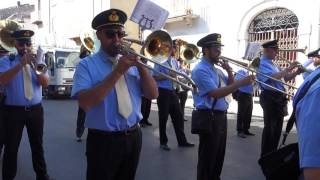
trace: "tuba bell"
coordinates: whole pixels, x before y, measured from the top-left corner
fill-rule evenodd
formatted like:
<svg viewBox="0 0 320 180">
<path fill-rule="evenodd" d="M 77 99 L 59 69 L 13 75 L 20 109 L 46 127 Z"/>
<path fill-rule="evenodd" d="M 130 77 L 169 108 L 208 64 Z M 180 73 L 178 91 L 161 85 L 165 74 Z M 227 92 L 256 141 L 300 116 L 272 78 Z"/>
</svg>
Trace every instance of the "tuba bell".
<svg viewBox="0 0 320 180">
<path fill-rule="evenodd" d="M 15 45 L 15 39 L 11 36 L 13 32 L 18 30 L 22 28 L 21 27 L 17 22 L 10 20 L 0 20 L 0 45 L 5 49 L 10 52 L 16 52 Z"/>
</svg>

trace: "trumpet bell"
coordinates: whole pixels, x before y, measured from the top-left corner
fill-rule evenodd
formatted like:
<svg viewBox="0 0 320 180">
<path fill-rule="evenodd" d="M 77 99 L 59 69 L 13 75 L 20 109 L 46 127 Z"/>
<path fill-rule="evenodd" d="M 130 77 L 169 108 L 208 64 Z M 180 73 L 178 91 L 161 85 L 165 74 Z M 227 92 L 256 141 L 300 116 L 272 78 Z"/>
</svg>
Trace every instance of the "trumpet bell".
<svg viewBox="0 0 320 180">
<path fill-rule="evenodd" d="M 13 32 L 18 30 L 22 28 L 21 27 L 17 22 L 10 20 L 1 20 L 0 23 L 0 45 L 5 49 L 10 52 L 16 52 L 15 45 L 15 39 L 11 36 Z"/>
<path fill-rule="evenodd" d="M 158 62 L 161 63 L 165 62 L 170 56 L 172 52 L 172 49 L 173 45 L 172 40 L 169 34 L 164 31 L 158 30 L 159 31 L 155 31 L 148 36 L 143 47 L 143 53 L 146 57 Z"/>
<path fill-rule="evenodd" d="M 187 45 L 183 45 L 181 50 L 180 53 L 180 58 L 188 64 L 190 64 L 197 61 L 199 59 L 198 55 L 199 57 L 199 50 L 196 45 L 192 44 L 185 44 Z"/>
<path fill-rule="evenodd" d="M 43 64 L 37 64 L 35 71 L 37 75 L 38 73 L 38 75 L 46 73 L 47 69 L 47 65 Z"/>
</svg>

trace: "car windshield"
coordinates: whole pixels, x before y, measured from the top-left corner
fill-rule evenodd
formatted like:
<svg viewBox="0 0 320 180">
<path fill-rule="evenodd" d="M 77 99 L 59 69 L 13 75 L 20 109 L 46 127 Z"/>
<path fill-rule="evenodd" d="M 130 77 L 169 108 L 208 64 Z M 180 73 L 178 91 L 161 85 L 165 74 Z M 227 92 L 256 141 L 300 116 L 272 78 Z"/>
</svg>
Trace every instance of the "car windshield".
<svg viewBox="0 0 320 180">
<path fill-rule="evenodd" d="M 55 56 L 57 64 L 57 68 L 65 68 L 76 67 L 76 66 L 79 62 L 80 61 L 79 54 L 78 52 L 70 52 L 60 51 L 56 51 Z"/>
</svg>

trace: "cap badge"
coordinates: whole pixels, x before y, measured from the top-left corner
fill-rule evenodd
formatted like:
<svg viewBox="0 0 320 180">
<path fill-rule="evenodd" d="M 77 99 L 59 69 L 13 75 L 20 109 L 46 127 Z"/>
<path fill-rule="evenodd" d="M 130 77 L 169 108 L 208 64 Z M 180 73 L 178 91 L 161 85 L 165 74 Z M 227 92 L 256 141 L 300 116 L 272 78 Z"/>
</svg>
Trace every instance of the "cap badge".
<svg viewBox="0 0 320 180">
<path fill-rule="evenodd" d="M 118 16 L 116 11 L 112 11 L 108 18 L 110 20 L 108 21 L 115 22 L 119 21 L 119 16 Z"/>
<path fill-rule="evenodd" d="M 26 37 L 30 37 L 31 35 L 30 31 L 25 31 L 27 32 L 24 32 L 23 36 Z"/>
</svg>

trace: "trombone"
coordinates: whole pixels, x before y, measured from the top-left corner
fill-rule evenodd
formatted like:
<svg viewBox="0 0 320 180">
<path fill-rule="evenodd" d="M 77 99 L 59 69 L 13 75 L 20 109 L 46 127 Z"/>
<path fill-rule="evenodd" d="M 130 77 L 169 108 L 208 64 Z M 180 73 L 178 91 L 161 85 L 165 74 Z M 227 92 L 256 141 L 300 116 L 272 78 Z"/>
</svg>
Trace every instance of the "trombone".
<svg viewBox="0 0 320 180">
<path fill-rule="evenodd" d="M 238 66 L 239 66 L 248 70 L 254 73 L 259 74 L 275 81 L 280 82 L 289 87 L 297 89 L 297 88 L 289 84 L 272 77 L 265 74 L 257 71 L 252 68 L 252 62 L 251 64 L 247 64 L 247 63 L 232 59 L 224 56 L 220 56 L 220 58 L 222 61 L 226 61 Z M 260 81 L 256 79 L 255 80 L 255 81 L 275 90 L 282 93 L 292 97 L 294 95 L 289 94 L 282 90 L 274 87 L 270 85 Z"/>
<path fill-rule="evenodd" d="M 123 38 L 123 42 L 119 46 L 120 50 L 120 54 L 132 54 L 137 56 L 147 61 L 151 62 L 167 69 L 173 72 L 182 77 L 186 80 L 186 83 L 180 81 L 164 73 L 158 71 L 149 65 L 145 63 L 141 62 L 141 60 L 138 61 L 139 64 L 151 70 L 180 85 L 186 89 L 196 92 L 197 88 L 193 80 L 185 74 L 165 65 L 161 64 L 164 62 L 171 56 L 173 44 L 172 40 L 169 34 L 164 31 L 158 30 L 150 34 L 144 42 L 139 40 L 127 38 Z M 86 41 L 82 41 L 86 47 L 92 47 L 92 52 L 97 51 L 99 46 L 100 46 L 100 42 L 96 39 L 93 32 L 93 37 L 87 36 L 88 37 L 92 38 Z M 131 46 L 133 42 L 142 46 L 140 53 L 135 52 L 130 46 Z M 86 42 L 94 43 L 93 46 L 86 45 Z"/>
<path fill-rule="evenodd" d="M 137 40 L 126 38 L 124 40 L 132 43 L 136 43 L 143 46 L 141 50 L 142 54 L 137 53 L 124 43 L 121 44 L 121 53 L 129 53 L 140 57 L 141 58 L 151 62 L 167 69 L 173 72 L 182 77 L 186 80 L 186 83 L 180 81 L 164 73 L 158 71 L 153 68 L 149 65 L 140 61 L 138 61 L 139 64 L 153 71 L 178 84 L 184 88 L 196 92 L 197 88 L 193 80 L 187 75 L 172 68 L 162 64 L 164 62 L 170 57 L 172 52 L 173 46 L 171 38 L 169 34 L 163 31 L 159 30 L 155 31 L 148 36 L 145 42 L 141 42 Z"/>
</svg>

